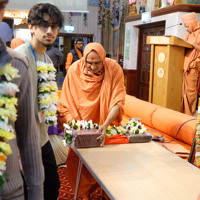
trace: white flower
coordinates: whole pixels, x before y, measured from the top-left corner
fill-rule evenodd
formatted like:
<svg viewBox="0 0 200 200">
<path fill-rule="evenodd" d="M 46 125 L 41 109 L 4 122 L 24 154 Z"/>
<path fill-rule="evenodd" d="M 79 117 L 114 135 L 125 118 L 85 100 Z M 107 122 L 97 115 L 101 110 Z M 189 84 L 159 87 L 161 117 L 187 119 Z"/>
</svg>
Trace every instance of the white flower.
<svg viewBox="0 0 200 200">
<path fill-rule="evenodd" d="M 17 85 L 13 83 L 9 82 L 4 82 L 0 84 L 0 95 L 6 95 L 15 96 L 16 92 L 19 92 L 19 89 Z"/>
<path fill-rule="evenodd" d="M 128 123 L 126 125 L 126 130 L 130 131 L 132 127 L 132 125 Z"/>
<path fill-rule="evenodd" d="M 138 130 L 138 128 L 133 126 L 130 131 L 131 134 L 135 134 L 136 130 Z"/>
<path fill-rule="evenodd" d="M 92 120 L 89 120 L 88 123 L 88 128 L 93 129 L 93 124 Z M 90 125 L 90 126 L 89 127 L 89 125 Z"/>
<path fill-rule="evenodd" d="M 38 97 L 43 100 L 48 99 L 52 96 L 48 93 L 44 93 L 46 94 L 39 94 Z"/>
<path fill-rule="evenodd" d="M 3 121 L 0 120 L 0 129 L 2 129 L 6 131 L 14 133 L 14 130 L 12 126 L 8 124 Z"/>
<path fill-rule="evenodd" d="M 57 121 L 57 117 L 55 116 L 47 116 L 49 117 L 44 117 L 46 123 L 47 122 L 48 123 L 52 121 Z"/>
<path fill-rule="evenodd" d="M 70 135 L 74 135 L 73 134 L 72 130 L 70 130 L 66 129 L 65 132 L 66 133 Z"/>
<path fill-rule="evenodd" d="M 117 130 L 113 128 L 110 130 L 111 135 L 116 135 L 117 134 Z"/>
<path fill-rule="evenodd" d="M 51 102 L 44 104 L 40 104 L 40 109 L 42 110 L 46 108 L 49 108 L 51 106 Z"/>
<path fill-rule="evenodd" d="M 53 81 L 56 79 L 56 75 L 55 72 L 49 72 L 48 76 L 48 80 Z"/>
<path fill-rule="evenodd" d="M 71 128 L 68 124 L 64 123 L 63 126 L 64 126 L 66 130 L 70 130 Z"/>
<path fill-rule="evenodd" d="M 136 125 L 137 128 L 141 127 L 142 123 L 141 125 L 141 122 L 138 122 Z"/>
<path fill-rule="evenodd" d="M 38 66 L 42 66 L 47 65 L 45 63 L 41 61 L 37 61 L 36 64 Z"/>
<path fill-rule="evenodd" d="M 6 116 L 1 116 L 1 119 L 7 124 L 8 124 L 9 118 Z"/>
<path fill-rule="evenodd" d="M 50 105 L 48 108 L 44 109 L 43 110 L 43 114 L 46 114 L 50 112 L 54 112 L 57 111 L 57 107 L 54 105 Z"/>
<path fill-rule="evenodd" d="M 39 80 L 45 80 L 46 81 L 47 80 L 49 75 L 48 74 L 47 72 L 43 73 L 38 73 L 38 76 Z"/>
<path fill-rule="evenodd" d="M 50 83 L 49 85 L 49 82 L 43 82 L 38 85 L 41 87 L 49 87 Z"/>
</svg>

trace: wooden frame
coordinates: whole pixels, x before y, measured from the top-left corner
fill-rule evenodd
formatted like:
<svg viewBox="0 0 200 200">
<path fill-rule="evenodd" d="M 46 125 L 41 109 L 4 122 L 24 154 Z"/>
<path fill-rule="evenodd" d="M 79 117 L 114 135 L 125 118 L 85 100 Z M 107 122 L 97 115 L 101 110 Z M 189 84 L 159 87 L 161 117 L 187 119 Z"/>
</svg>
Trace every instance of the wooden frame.
<svg viewBox="0 0 200 200">
<path fill-rule="evenodd" d="M 118 63 L 119 55 L 119 29 L 115 29 L 117 30 L 113 30 L 113 35 L 112 50 L 112 58 L 116 60 Z"/>
</svg>

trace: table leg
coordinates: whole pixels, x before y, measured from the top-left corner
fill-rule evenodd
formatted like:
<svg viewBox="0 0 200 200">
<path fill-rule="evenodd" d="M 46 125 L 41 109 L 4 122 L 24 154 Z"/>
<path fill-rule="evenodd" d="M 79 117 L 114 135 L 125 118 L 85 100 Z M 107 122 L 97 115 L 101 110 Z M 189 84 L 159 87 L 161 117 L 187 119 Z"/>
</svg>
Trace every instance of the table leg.
<svg viewBox="0 0 200 200">
<path fill-rule="evenodd" d="M 79 187 L 80 179 L 81 175 L 82 167 L 83 164 L 81 160 L 79 158 L 79 162 L 77 174 L 76 185 L 75 189 L 74 200 L 77 200 L 78 191 Z"/>
</svg>

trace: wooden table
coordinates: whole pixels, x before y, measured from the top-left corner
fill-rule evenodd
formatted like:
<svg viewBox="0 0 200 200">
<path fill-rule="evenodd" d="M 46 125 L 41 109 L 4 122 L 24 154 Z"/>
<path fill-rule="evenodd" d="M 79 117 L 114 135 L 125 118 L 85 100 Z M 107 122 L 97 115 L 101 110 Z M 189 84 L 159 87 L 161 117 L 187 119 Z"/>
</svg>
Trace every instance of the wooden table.
<svg viewBox="0 0 200 200">
<path fill-rule="evenodd" d="M 147 143 L 137 143 L 113 145 L 106 145 L 102 148 L 91 148 L 77 149 L 72 147 L 80 159 L 78 177 L 80 176 L 82 163 L 85 165 L 104 190 L 111 199 L 126 200 L 197 200 L 200 193 L 200 170 L 194 166 L 170 152 L 163 147 L 153 142 Z M 78 188 L 78 181 L 77 183 L 76 193 Z"/>
</svg>

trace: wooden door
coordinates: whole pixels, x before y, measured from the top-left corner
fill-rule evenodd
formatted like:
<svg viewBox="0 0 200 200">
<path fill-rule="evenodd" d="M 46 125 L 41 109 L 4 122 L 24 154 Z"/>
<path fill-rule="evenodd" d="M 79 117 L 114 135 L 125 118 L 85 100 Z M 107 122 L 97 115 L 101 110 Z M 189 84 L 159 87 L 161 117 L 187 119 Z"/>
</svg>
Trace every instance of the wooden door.
<svg viewBox="0 0 200 200">
<path fill-rule="evenodd" d="M 140 28 L 139 39 L 138 55 L 137 78 L 137 96 L 138 98 L 143 100 L 148 101 L 149 97 L 149 90 L 150 72 L 150 63 L 151 51 L 151 47 L 148 43 L 147 45 L 146 42 L 147 36 L 160 35 L 164 35 L 164 32 L 165 22 L 161 22 L 155 24 L 143 26 Z"/>
</svg>

